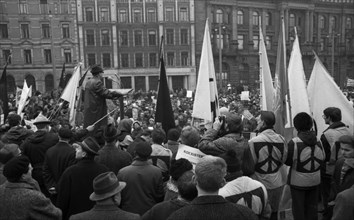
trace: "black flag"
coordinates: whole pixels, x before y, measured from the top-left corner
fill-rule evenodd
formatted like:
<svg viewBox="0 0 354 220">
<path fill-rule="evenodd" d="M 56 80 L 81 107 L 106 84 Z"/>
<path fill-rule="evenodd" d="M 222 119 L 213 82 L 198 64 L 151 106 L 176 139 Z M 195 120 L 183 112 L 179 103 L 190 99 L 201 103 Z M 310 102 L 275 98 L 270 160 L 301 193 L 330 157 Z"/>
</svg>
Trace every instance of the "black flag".
<svg viewBox="0 0 354 220">
<path fill-rule="evenodd" d="M 164 61 L 162 56 L 160 59 L 161 64 L 160 65 L 160 74 L 159 85 L 157 101 L 156 107 L 155 120 L 156 122 L 160 122 L 162 123 L 162 127 L 165 131 L 167 133 L 169 129 L 174 128 L 175 126 L 174 117 L 171 103 L 169 90 L 167 81 L 165 65 Z"/>
<path fill-rule="evenodd" d="M 60 80 L 59 83 L 59 88 L 60 88 L 64 89 L 66 85 L 65 74 L 65 61 L 63 64 Z"/>
<path fill-rule="evenodd" d="M 8 103 L 7 83 L 7 76 L 6 71 L 8 63 L 9 62 L 6 62 L 5 66 L 2 72 L 2 74 L 0 78 L 0 98 L 2 102 L 2 113 L 4 116 L 4 123 L 6 119 L 9 112 Z"/>
</svg>

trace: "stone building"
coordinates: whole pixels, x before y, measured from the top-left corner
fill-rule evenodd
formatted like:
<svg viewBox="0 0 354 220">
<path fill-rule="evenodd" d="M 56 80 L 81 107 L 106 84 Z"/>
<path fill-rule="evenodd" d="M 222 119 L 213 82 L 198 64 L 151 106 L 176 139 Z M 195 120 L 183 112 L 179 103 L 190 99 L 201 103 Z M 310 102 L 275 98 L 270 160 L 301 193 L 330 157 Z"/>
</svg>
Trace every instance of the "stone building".
<svg viewBox="0 0 354 220">
<path fill-rule="evenodd" d="M 261 25 L 266 45 L 270 67 L 273 77 L 275 71 L 277 44 L 281 19 L 284 18 L 287 50 L 287 58 L 289 59 L 294 38 L 294 26 L 297 29 L 306 77 L 309 78 L 314 64 L 313 50 L 317 53 L 339 86 L 343 87 L 347 77 L 354 78 L 354 6 L 354 0 L 250 0 L 246 1 L 222 0 L 215 1 L 211 0 L 195 0 L 196 16 L 196 59 L 198 68 L 203 36 L 204 24 L 207 17 L 210 21 L 216 76 L 220 87 L 230 83 L 234 86 L 243 85 L 248 85 L 252 87 L 258 87 L 259 77 L 259 54 L 258 50 L 259 40 L 259 25 Z M 221 55 L 221 68 L 220 72 L 220 53 Z"/>
<path fill-rule="evenodd" d="M 258 88 L 259 78 L 259 25 L 261 25 L 266 44 L 270 66 L 273 76 L 275 70 L 277 43 L 281 18 L 284 17 L 287 52 L 289 58 L 294 38 L 294 27 L 297 27 L 306 78 L 310 76 L 314 61 L 313 50 L 317 53 L 339 86 L 344 87 L 347 77 L 354 79 L 354 0 L 205 0 L 21 0 L 16 1 L 0 0 L 0 65 L 4 65 L 6 58 L 12 53 L 11 63 L 8 67 L 8 84 L 10 93 L 14 92 L 16 86 L 22 86 L 24 79 L 36 89 L 42 92 L 49 91 L 57 87 L 64 63 L 69 76 L 75 65 L 80 61 L 85 69 L 95 63 L 101 63 L 109 79 L 105 80 L 107 87 L 115 87 L 114 82 L 119 81 L 122 87 L 146 90 L 156 90 L 158 84 L 160 52 L 164 54 L 169 85 L 172 90 L 184 89 L 195 90 L 206 18 L 209 18 L 216 74 L 219 88 L 223 88 L 230 83 L 234 87 L 244 85 Z M 161 35 L 165 38 L 161 50 Z"/>
<path fill-rule="evenodd" d="M 14 93 L 16 90 L 16 86 L 22 87 L 25 79 L 29 86 L 32 85 L 32 88 L 41 92 L 51 91 L 58 86 L 59 79 L 63 68 L 63 64 L 66 63 L 65 70 L 69 71 L 73 68 L 79 57 L 78 50 L 78 44 L 76 28 L 76 12 L 75 1 L 71 0 L 64 1 L 44 0 L 20 0 L 16 1 L 6 0 L 0 0 L 0 43 L 1 47 L 0 60 L 0 66 L 4 65 L 10 53 L 11 57 L 7 70 L 8 93 Z"/>
</svg>

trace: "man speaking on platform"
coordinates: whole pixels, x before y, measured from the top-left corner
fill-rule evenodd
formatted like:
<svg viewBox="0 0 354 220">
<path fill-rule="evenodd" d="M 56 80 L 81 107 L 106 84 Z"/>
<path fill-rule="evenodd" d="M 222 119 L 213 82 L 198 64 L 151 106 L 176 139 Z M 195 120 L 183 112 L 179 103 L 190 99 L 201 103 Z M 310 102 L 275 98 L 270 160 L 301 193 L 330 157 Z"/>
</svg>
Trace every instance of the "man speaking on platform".
<svg viewBox="0 0 354 220">
<path fill-rule="evenodd" d="M 103 83 L 103 74 L 104 72 L 100 65 L 94 65 L 91 70 L 92 75 L 93 77 L 87 81 L 85 86 L 84 107 L 84 128 L 94 124 L 96 122 L 95 126 L 95 130 L 99 129 L 102 125 L 103 126 L 107 125 L 107 117 L 102 118 L 107 115 L 107 108 L 106 99 L 113 99 L 118 98 L 125 95 L 115 91 L 111 91 L 108 89 L 106 89 Z M 101 120 L 98 122 L 96 121 Z"/>
</svg>

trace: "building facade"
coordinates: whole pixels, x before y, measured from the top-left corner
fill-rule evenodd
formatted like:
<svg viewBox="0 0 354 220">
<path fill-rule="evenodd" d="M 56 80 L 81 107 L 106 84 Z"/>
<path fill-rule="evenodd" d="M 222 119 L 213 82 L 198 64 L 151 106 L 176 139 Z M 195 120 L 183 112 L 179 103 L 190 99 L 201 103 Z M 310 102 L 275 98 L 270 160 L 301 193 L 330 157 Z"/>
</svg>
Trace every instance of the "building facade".
<svg viewBox="0 0 354 220">
<path fill-rule="evenodd" d="M 174 90 L 187 89 L 194 89 L 196 78 L 195 64 L 194 15 L 194 0 L 95 0 L 77 0 L 78 28 L 80 51 L 80 59 L 85 61 L 85 65 L 89 66 L 99 62 L 103 66 L 106 75 L 115 80 L 119 80 L 122 88 L 131 88 L 144 91 L 151 90 L 157 90 L 159 74 L 159 61 L 160 53 L 163 53 L 170 88 Z M 160 37 L 164 35 L 164 40 Z"/>
<path fill-rule="evenodd" d="M 64 63 L 66 63 L 66 69 L 69 73 L 78 60 L 78 45 L 76 29 L 76 12 L 75 1 L 71 0 L 62 1 L 46 0 L 40 0 L 36 1 L 26 0 L 13 1 L 9 0 L 0 0 L 0 40 L 1 50 L 0 65 L 3 66 L 8 59 L 10 61 L 7 70 L 8 93 L 14 93 L 16 90 L 16 86 L 22 87 L 25 80 L 33 89 L 42 92 L 51 91 L 57 87 Z M 11 53 L 11 59 L 7 58 Z"/>
<path fill-rule="evenodd" d="M 312 50 L 316 52 L 339 86 L 344 87 L 347 77 L 354 79 L 354 0 L 187 0 L 20 0 L 16 1 L 0 0 L 0 65 L 4 65 L 7 57 L 12 54 L 8 68 L 8 92 L 13 93 L 17 86 L 22 86 L 24 80 L 35 89 L 44 92 L 57 88 L 64 63 L 66 72 L 70 74 L 77 63 L 82 62 L 85 70 L 94 64 L 101 64 L 110 80 L 106 80 L 107 87 L 115 87 L 114 82 L 120 83 L 122 88 L 133 88 L 137 90 L 156 90 L 158 85 L 160 52 L 164 56 L 170 89 L 177 90 L 182 89 L 195 90 L 200 59 L 205 22 L 209 19 L 216 74 L 219 88 L 223 88 L 230 83 L 234 87 L 244 85 L 258 88 L 259 78 L 259 25 L 262 26 L 271 71 L 274 77 L 280 21 L 284 19 L 288 60 L 290 55 L 296 27 L 299 38 L 305 73 L 308 80 L 313 67 L 314 57 Z"/>
<path fill-rule="evenodd" d="M 271 71 L 274 78 L 279 30 L 282 18 L 284 19 L 287 51 L 287 57 L 289 62 L 290 55 L 295 34 L 294 27 L 297 29 L 306 77 L 309 79 L 314 63 L 314 55 L 312 51 L 315 51 L 337 83 L 343 88 L 346 82 L 347 77 L 354 78 L 354 25 L 354 0 L 291 0 L 287 1 L 277 0 L 255 0 L 249 1 L 217 0 L 195 0 L 196 14 L 196 59 L 198 68 L 202 43 L 205 19 L 209 17 L 213 48 L 216 76 L 220 88 L 231 82 L 232 86 L 247 85 L 258 88 L 259 78 L 259 25 L 261 25 L 267 51 Z"/>
</svg>

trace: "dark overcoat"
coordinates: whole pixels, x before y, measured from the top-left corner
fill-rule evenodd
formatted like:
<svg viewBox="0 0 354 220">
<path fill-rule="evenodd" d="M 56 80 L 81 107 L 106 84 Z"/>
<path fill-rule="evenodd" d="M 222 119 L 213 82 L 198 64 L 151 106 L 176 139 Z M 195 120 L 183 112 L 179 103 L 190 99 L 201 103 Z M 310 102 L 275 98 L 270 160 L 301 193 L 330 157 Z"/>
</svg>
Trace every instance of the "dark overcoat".
<svg viewBox="0 0 354 220">
<path fill-rule="evenodd" d="M 95 220 L 99 219 L 110 220 L 139 220 L 141 219 L 139 215 L 127 212 L 122 210 L 115 205 L 95 205 L 94 208 L 88 211 L 74 215 L 70 217 L 70 220 Z"/>
<path fill-rule="evenodd" d="M 84 128 L 89 127 L 87 126 L 94 124 L 98 120 L 107 114 L 107 108 L 106 99 L 110 99 L 121 96 L 117 93 L 112 92 L 105 88 L 105 87 L 99 76 L 94 76 L 89 80 L 88 80 L 85 86 L 84 105 Z M 95 128 L 99 128 L 103 126 L 107 125 L 107 117 L 95 125 Z"/>
<path fill-rule="evenodd" d="M 122 150 L 114 145 L 115 144 L 109 143 L 111 144 L 106 144 L 103 148 L 99 150 L 99 155 L 95 157 L 95 161 L 106 166 L 111 171 L 117 174 L 120 169 L 122 168 L 130 165 L 132 161 L 132 159 L 131 155 L 127 152 Z"/>
<path fill-rule="evenodd" d="M 226 201 L 223 197 L 216 195 L 201 196 L 194 199 L 189 206 L 186 206 L 180 209 L 173 213 L 169 216 L 168 220 L 191 220 L 189 219 L 198 220 L 234 219 L 251 220 L 257 220 L 258 218 L 253 212 L 252 210 L 247 207 L 236 204 Z"/>
<path fill-rule="evenodd" d="M 68 219 L 71 215 L 90 210 L 94 205 L 95 203 L 88 198 L 93 191 L 93 179 L 100 174 L 108 171 L 108 168 L 105 166 L 97 163 L 93 160 L 86 159 L 82 159 L 76 164 L 66 169 L 59 181 L 58 188 L 57 206 L 62 210 L 63 214 L 63 220 Z"/>
<path fill-rule="evenodd" d="M 164 197 L 163 183 L 162 178 L 162 174 L 159 168 L 151 164 L 147 161 L 134 160 L 131 165 L 123 168 L 119 171 L 118 176 L 118 180 L 126 182 L 126 186 L 121 193 L 122 195 L 121 208 L 126 211 L 142 215 L 157 203 L 162 201 Z"/>
<path fill-rule="evenodd" d="M 24 155 L 26 155 L 29 159 L 33 168 L 32 172 L 32 176 L 38 183 L 41 189 L 44 194 L 48 195 L 47 189 L 46 189 L 43 177 L 43 164 L 47 150 L 55 145 L 59 140 L 58 135 L 55 133 L 39 130 L 29 137 L 25 141 L 21 146 Z"/>
<path fill-rule="evenodd" d="M 73 147 L 69 144 L 67 142 L 59 141 L 56 145 L 51 148 L 46 152 L 45 159 L 43 166 L 43 176 L 47 189 L 53 187 L 57 188 L 57 185 L 61 176 L 68 167 L 76 163 L 75 155 L 75 151 Z"/>
</svg>

